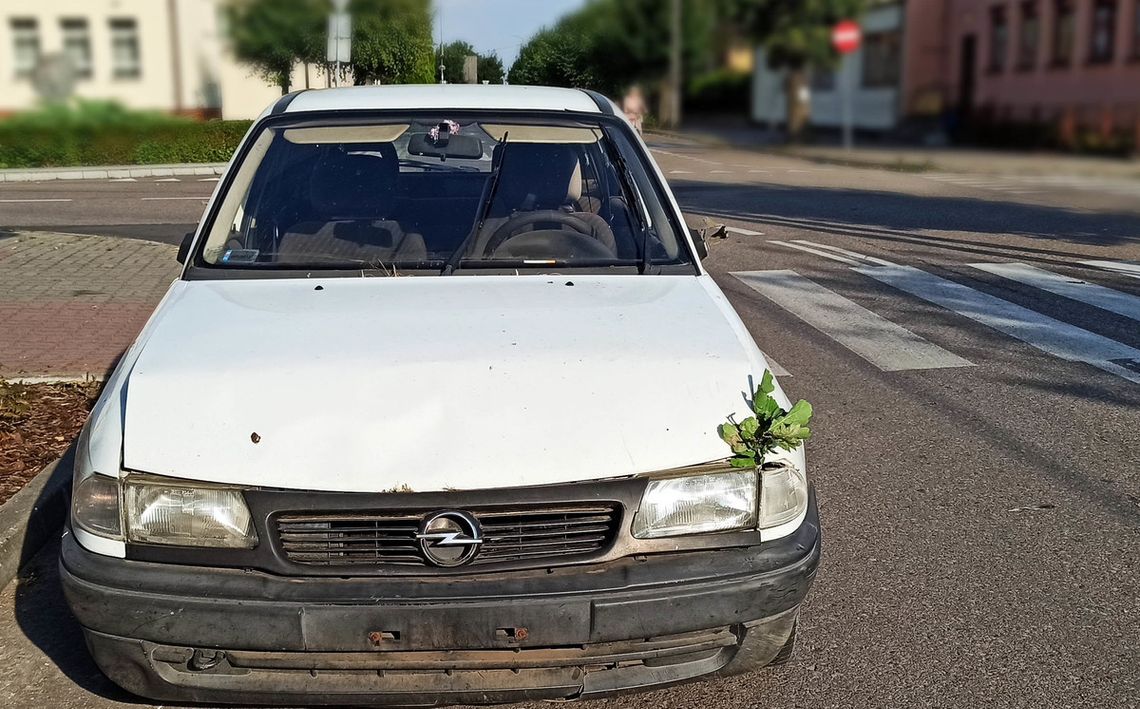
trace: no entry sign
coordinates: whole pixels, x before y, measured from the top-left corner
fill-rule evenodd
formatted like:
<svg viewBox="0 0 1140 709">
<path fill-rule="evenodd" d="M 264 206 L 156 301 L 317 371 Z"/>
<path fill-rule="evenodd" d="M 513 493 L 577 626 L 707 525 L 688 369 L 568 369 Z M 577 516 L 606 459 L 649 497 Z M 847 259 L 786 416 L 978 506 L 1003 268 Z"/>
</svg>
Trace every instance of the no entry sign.
<svg viewBox="0 0 1140 709">
<path fill-rule="evenodd" d="M 860 26 L 854 21 L 846 20 L 838 23 L 832 28 L 831 40 L 834 47 L 840 54 L 845 54 L 856 51 L 860 45 L 862 36 Z"/>
</svg>

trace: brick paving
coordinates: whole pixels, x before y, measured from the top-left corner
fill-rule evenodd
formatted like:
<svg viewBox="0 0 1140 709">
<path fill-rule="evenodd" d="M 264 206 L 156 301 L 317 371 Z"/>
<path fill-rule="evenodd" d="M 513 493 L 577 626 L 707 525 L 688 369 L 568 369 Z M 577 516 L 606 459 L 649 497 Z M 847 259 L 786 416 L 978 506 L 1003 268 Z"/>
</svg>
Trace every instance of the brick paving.
<svg viewBox="0 0 1140 709">
<path fill-rule="evenodd" d="M 103 376 L 136 335 L 178 271 L 176 247 L 148 241 L 25 231 L 0 240 L 0 376 Z"/>
</svg>

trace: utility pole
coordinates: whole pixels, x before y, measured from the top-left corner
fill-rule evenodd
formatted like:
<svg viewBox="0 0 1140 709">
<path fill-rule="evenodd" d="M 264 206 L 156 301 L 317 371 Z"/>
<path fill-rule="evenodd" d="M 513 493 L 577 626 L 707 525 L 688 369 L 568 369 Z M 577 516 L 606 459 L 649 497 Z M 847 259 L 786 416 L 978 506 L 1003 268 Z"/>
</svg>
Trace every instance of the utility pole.
<svg viewBox="0 0 1140 709">
<path fill-rule="evenodd" d="M 679 127 L 681 123 L 682 99 L 682 0 L 672 0 L 671 11 L 671 34 L 670 79 L 671 88 L 670 107 L 672 126 Z"/>
</svg>

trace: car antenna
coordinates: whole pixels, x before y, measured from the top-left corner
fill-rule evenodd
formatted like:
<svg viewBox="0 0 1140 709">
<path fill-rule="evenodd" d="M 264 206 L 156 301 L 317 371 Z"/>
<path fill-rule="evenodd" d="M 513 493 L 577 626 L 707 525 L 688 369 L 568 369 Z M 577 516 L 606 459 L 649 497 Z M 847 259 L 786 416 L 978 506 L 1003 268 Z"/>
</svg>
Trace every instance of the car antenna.
<svg viewBox="0 0 1140 709">
<path fill-rule="evenodd" d="M 504 148 L 508 141 L 509 131 L 506 131 L 497 146 L 502 150 L 498 166 L 492 172 L 484 186 L 477 218 L 471 230 L 457 246 L 449 257 L 439 275 L 451 275 L 455 270 L 462 259 L 464 251 L 482 229 L 488 217 L 496 195 L 506 158 L 506 152 Z"/>
</svg>

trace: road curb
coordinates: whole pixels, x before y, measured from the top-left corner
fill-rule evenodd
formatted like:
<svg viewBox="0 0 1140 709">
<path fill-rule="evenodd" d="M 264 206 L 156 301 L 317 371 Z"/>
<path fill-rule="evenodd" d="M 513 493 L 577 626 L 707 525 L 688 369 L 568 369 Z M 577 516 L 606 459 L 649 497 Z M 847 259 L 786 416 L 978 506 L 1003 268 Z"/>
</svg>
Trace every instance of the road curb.
<svg viewBox="0 0 1140 709">
<path fill-rule="evenodd" d="M 21 490 L 0 506 L 0 589 L 6 587 L 17 575 L 21 566 L 33 557 L 52 536 L 58 534 L 68 512 L 73 462 L 74 444 L 63 456 L 47 466 Z"/>
<path fill-rule="evenodd" d="M 62 180 L 125 179 L 132 178 L 190 176 L 218 176 L 222 174 L 228 163 L 207 163 L 205 164 L 180 164 L 73 167 L 16 169 L 0 169 L 0 183 L 9 182 L 32 182 Z"/>
</svg>

